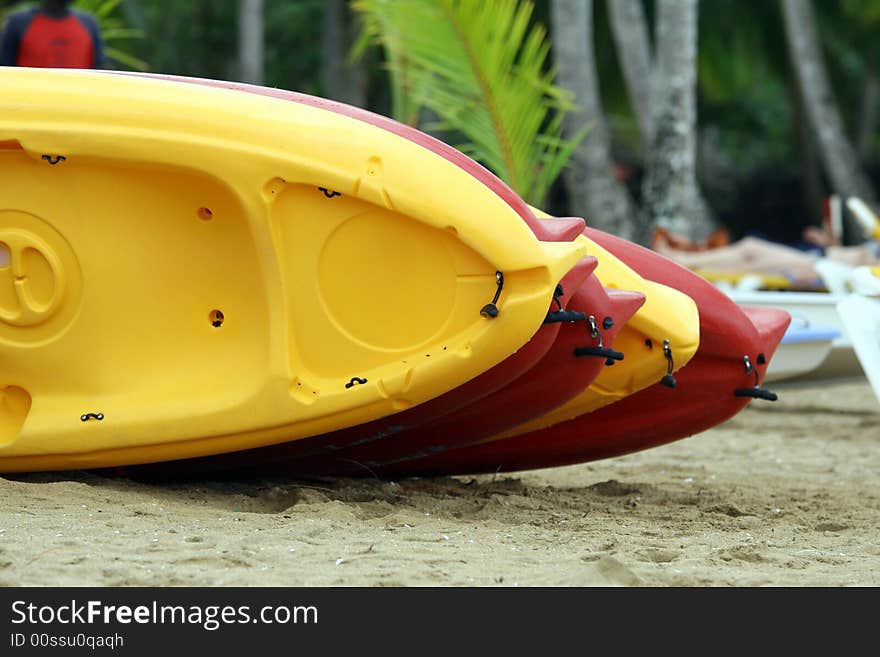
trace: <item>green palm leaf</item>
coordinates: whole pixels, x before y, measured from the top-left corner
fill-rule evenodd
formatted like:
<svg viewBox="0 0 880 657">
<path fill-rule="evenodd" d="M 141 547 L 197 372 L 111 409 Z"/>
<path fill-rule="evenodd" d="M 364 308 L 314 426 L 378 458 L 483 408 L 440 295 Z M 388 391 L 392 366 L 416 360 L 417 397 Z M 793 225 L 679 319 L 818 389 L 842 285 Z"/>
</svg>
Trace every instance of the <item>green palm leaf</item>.
<svg viewBox="0 0 880 657">
<path fill-rule="evenodd" d="M 460 149 L 488 167 L 531 203 L 540 205 L 578 143 L 586 136 L 587 128 L 569 142 L 562 139 L 561 116 L 574 107 L 568 94 L 553 84 L 553 71 L 547 68 L 550 47 L 544 26 L 532 24 L 533 3 L 513 0 L 486 0 L 479 2 L 467 0 L 357 0 L 353 6 L 365 15 L 365 24 L 385 49 L 395 91 L 407 100 L 397 102 L 394 107 L 427 108 L 440 118 L 442 128 L 461 135 L 467 140 Z"/>
</svg>

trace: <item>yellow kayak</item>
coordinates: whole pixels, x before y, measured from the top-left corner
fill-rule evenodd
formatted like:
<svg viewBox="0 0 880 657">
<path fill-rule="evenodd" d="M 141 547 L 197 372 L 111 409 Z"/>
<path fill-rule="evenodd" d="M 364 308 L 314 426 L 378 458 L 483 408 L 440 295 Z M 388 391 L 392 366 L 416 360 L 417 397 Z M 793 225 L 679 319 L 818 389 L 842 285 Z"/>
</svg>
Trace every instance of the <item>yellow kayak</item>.
<svg viewBox="0 0 880 657">
<path fill-rule="evenodd" d="M 667 375 L 683 367 L 695 354 L 699 345 L 699 316 L 696 304 L 689 296 L 672 288 L 645 279 L 609 252 L 584 235 L 577 239 L 583 242 L 590 254 L 597 258 L 599 264 L 595 273 L 605 287 L 636 291 L 645 294 L 646 302 L 619 332 L 614 341 L 614 349 L 623 353 L 626 357 L 612 366 L 606 366 L 590 386 L 575 398 L 551 412 L 489 439 L 497 440 L 545 428 L 591 412 L 659 382 Z M 535 209 L 535 215 L 551 221 L 545 212 Z"/>
<path fill-rule="evenodd" d="M 753 277 L 757 276 L 760 281 L 760 289 L 789 290 L 794 289 L 792 282 L 788 277 L 780 274 L 769 274 L 765 273 L 755 274 L 747 274 L 740 272 L 713 271 L 700 269 L 695 269 L 694 273 L 713 283 L 724 283 L 735 285 L 748 276 Z"/>
<path fill-rule="evenodd" d="M 541 243 L 507 204 L 468 174 L 423 147 L 357 120 L 317 108 L 227 90 L 73 70 L 0 68 L 0 413 L 0 471 L 113 466 L 199 456 L 292 440 L 365 422 L 431 399 L 489 369 L 522 346 L 541 326 L 558 280 L 588 252 L 586 242 Z"/>
</svg>

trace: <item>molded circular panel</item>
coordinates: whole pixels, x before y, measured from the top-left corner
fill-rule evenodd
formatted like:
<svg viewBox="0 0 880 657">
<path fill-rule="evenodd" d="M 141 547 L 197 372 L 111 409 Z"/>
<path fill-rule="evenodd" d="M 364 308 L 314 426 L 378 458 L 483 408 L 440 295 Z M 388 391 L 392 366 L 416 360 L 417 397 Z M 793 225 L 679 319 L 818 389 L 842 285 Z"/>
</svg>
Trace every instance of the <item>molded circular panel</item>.
<svg viewBox="0 0 880 657">
<path fill-rule="evenodd" d="M 81 293 L 81 272 L 76 256 L 65 238 L 47 222 L 29 213 L 16 210 L 0 210 L 0 243 L 4 255 L 0 263 L 0 342 L 23 343 L 39 342 L 54 337 L 69 325 L 78 307 Z"/>
<path fill-rule="evenodd" d="M 341 224 L 328 239 L 319 259 L 319 281 L 321 296 L 329 315 L 339 328 L 355 339 L 375 348 L 390 350 L 402 350 L 418 346 L 437 334 L 447 322 L 455 300 L 456 288 L 456 267 L 441 231 L 391 212 L 376 210 L 355 216 Z M 366 317 L 387 317 L 387 322 L 366 321 Z M 405 321 L 395 322 L 395 317 L 405 317 Z"/>
</svg>

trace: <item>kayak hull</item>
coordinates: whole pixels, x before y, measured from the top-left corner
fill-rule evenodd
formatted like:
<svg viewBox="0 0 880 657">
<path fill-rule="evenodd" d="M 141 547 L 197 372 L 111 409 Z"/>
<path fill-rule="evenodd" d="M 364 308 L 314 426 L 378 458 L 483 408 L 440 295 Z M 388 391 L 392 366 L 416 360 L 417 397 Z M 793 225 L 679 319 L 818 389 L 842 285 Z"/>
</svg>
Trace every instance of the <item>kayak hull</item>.
<svg viewBox="0 0 880 657">
<path fill-rule="evenodd" d="M 534 368 L 553 347 L 562 326 L 558 323 L 545 323 L 526 345 L 487 372 L 440 396 L 417 406 L 359 425 L 295 441 L 227 454 L 126 468 L 124 474 L 144 478 L 164 478 L 184 476 L 202 472 L 233 470 L 245 470 L 291 474 L 305 474 L 328 473 L 334 469 L 343 470 L 361 455 L 390 450 L 397 446 L 418 427 L 433 422 L 485 398 Z M 585 258 L 561 280 L 563 294 L 558 297 L 559 305 L 564 308 L 569 305 L 577 290 L 588 281 L 596 281 L 592 273 L 596 265 L 595 258 Z M 558 306 L 555 302 L 548 310 L 553 311 Z"/>
<path fill-rule="evenodd" d="M 420 452 L 413 451 L 384 455 L 365 462 L 369 469 L 382 476 L 396 476 L 432 470 L 439 464 L 455 464 L 461 450 L 533 418 L 541 416 L 572 399 L 591 383 L 607 365 L 605 357 L 600 355 L 577 356 L 578 350 L 584 347 L 596 348 L 599 342 L 582 325 L 571 324 L 563 326 L 551 352 L 529 373 L 493 395 L 457 413 L 443 418 L 439 423 L 416 430 L 410 444 L 421 448 Z M 644 302 L 644 296 L 639 293 L 606 289 L 607 296 L 601 303 L 588 305 L 576 296 L 572 308 L 583 308 L 598 320 L 600 327 L 606 318 L 611 318 L 611 328 L 601 332 L 603 348 L 615 351 L 615 339 L 620 329 Z M 589 296 L 589 290 L 584 290 L 584 300 Z"/>
<path fill-rule="evenodd" d="M 558 281 L 587 253 L 584 244 L 539 242 L 512 209 L 473 177 L 419 145 L 336 113 L 247 94 L 84 71 L 0 68 L 4 94 L 0 101 L 0 239 L 10 261 L 0 271 L 0 395 L 0 471 L 97 467 L 185 458 L 298 439 L 367 422 L 436 398 L 490 369 L 523 346 L 540 328 Z M 480 310 L 497 296 L 497 315 L 485 316 Z"/>
<path fill-rule="evenodd" d="M 712 285 L 656 253 L 593 229 L 586 229 L 586 234 L 619 257 L 647 279 L 675 287 L 693 298 L 700 309 L 701 342 L 693 359 L 675 374 L 676 384 L 674 390 L 657 384 L 601 409 L 540 430 L 489 441 L 447 453 L 411 473 L 424 475 L 505 472 L 566 465 L 622 455 L 679 440 L 708 429 L 732 417 L 748 404 L 752 397 L 737 395 L 737 391 L 754 389 L 762 383 L 767 367 L 790 321 L 790 316 L 782 311 L 764 308 L 740 308 Z M 747 355 L 752 368 L 748 373 L 743 360 Z"/>
<path fill-rule="evenodd" d="M 548 414 L 522 426 L 523 431 L 535 429 L 597 409 L 651 385 L 665 374 L 669 364 L 663 350 L 646 347 L 646 341 L 660 345 L 668 341 L 674 370 L 682 367 L 695 353 L 699 340 L 697 310 L 692 300 L 674 289 L 642 279 L 611 254 L 583 234 L 584 219 L 552 217 L 526 204 L 505 184 L 479 164 L 448 145 L 407 125 L 356 107 L 284 90 L 261 87 L 242 83 L 140 73 L 125 73 L 134 76 L 171 80 L 185 84 L 230 89 L 323 109 L 354 119 L 401 137 L 428 149 L 484 185 L 513 210 L 540 240 L 550 242 L 578 241 L 601 261 L 597 273 L 603 284 L 616 288 L 640 292 L 646 295 L 646 302 L 617 338 L 618 344 L 634 356 L 618 367 L 602 371 L 597 380 L 568 403 Z"/>
</svg>

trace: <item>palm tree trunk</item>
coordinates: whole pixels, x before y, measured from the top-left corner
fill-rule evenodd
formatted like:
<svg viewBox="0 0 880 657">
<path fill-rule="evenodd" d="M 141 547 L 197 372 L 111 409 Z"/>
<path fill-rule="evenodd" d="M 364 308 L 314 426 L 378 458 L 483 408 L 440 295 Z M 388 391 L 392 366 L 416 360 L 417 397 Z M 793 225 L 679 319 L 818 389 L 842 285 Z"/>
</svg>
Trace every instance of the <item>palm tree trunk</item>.
<svg viewBox="0 0 880 657">
<path fill-rule="evenodd" d="M 650 144 L 653 137 L 653 123 L 652 106 L 653 86 L 652 79 L 653 55 L 646 18 L 641 0 L 606 0 L 610 23 L 618 58 L 620 62 L 631 103 L 632 109 L 645 144 Z"/>
<path fill-rule="evenodd" d="M 877 208 L 876 198 L 870 183 L 858 164 L 857 154 L 847 138 L 839 111 L 829 83 L 820 48 L 812 8 L 808 0 L 781 0 L 784 22 L 790 57 L 810 124 L 816 136 L 824 168 L 835 191 L 845 199 L 851 196 L 857 196 Z M 847 233 L 859 235 L 857 227 L 850 222 Z"/>
<path fill-rule="evenodd" d="M 593 122 L 590 132 L 574 153 L 564 175 L 572 211 L 579 216 L 584 216 L 591 226 L 631 240 L 637 236 L 636 213 L 632 200 L 623 185 L 615 179 L 611 153 L 609 131 L 604 118 L 599 93 L 594 53 L 592 0 L 552 0 L 551 9 L 553 47 L 557 69 L 557 83 L 574 94 L 581 111 L 566 114 L 564 126 L 565 137 L 570 138 L 579 131 L 586 121 Z"/>
<path fill-rule="evenodd" d="M 862 84 L 862 94 L 856 136 L 856 148 L 861 162 L 865 163 L 870 157 L 878 114 L 878 100 L 880 100 L 880 80 L 873 60 L 864 74 Z"/>
<path fill-rule="evenodd" d="M 263 0 L 239 0 L 239 73 L 242 81 L 253 84 L 262 85 L 264 77 L 264 33 Z"/>
<path fill-rule="evenodd" d="M 646 176 L 643 188 L 643 209 L 649 226 L 659 226 L 693 240 L 706 239 L 712 227 L 707 209 L 703 204 L 697 188 L 696 175 L 696 96 L 697 0 L 659 0 L 657 4 L 656 43 L 657 88 L 653 104 L 655 133 L 648 155 Z"/>
<path fill-rule="evenodd" d="M 360 107 L 365 106 L 365 74 L 361 60 L 351 65 L 347 60 L 349 44 L 355 41 L 359 24 L 354 17 L 350 15 L 345 0 L 325 0 L 322 40 L 322 63 L 321 74 L 324 96 L 335 100 Z"/>
<path fill-rule="evenodd" d="M 798 85 L 794 79 L 796 76 L 792 68 L 789 90 L 793 111 L 792 116 L 794 124 L 796 156 L 798 161 L 798 167 L 803 189 L 803 198 L 808 211 L 808 222 L 813 225 L 821 225 L 826 190 L 822 178 L 822 167 L 816 143 L 816 139 L 805 114 L 805 104 Z"/>
</svg>

